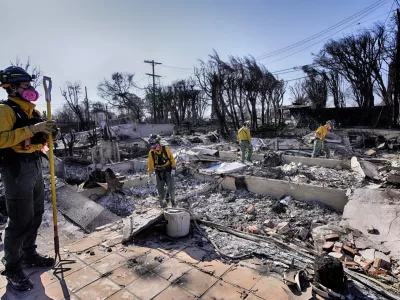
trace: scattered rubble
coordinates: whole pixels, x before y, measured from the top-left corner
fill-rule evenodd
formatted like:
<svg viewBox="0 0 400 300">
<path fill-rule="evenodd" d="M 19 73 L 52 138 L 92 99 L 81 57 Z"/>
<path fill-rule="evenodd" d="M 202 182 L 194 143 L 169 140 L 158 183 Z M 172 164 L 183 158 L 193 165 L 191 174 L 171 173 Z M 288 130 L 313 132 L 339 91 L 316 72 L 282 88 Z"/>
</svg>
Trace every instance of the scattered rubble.
<svg viewBox="0 0 400 300">
<path fill-rule="evenodd" d="M 398 211 L 400 195 L 396 188 L 400 182 L 400 156 L 394 152 L 399 143 L 398 137 L 373 138 L 365 135 L 327 133 L 328 146 L 333 150 L 335 159 L 329 160 L 309 158 L 312 148 L 313 132 L 301 138 L 252 139 L 255 150 L 252 163 L 241 164 L 237 144 L 224 141 L 215 131 L 207 134 L 176 135 L 162 139 L 172 149 L 177 162 L 176 191 L 179 206 L 189 211 L 193 220 L 199 220 L 193 223 L 192 238 L 202 247 L 211 241 L 225 259 L 239 259 L 250 256 L 255 256 L 263 260 L 268 269 L 285 277 L 285 281 L 301 291 L 302 286 L 301 279 L 312 282 L 313 290 L 320 295 L 340 296 L 346 289 L 354 286 L 354 282 L 346 282 L 343 276 L 356 276 L 352 272 L 356 272 L 366 280 L 375 280 L 392 292 L 400 280 L 399 224 Z M 133 130 L 131 126 L 117 126 L 118 143 L 109 141 L 100 144 L 92 150 L 92 161 L 85 155 L 64 161 L 66 180 L 56 180 L 59 210 L 67 217 L 86 231 L 92 231 L 97 227 L 124 219 L 124 243 L 138 237 L 138 233 L 163 223 L 162 211 L 158 207 L 157 193 L 154 185 L 147 182 L 146 169 L 146 156 L 137 159 L 118 162 L 124 152 L 124 158 L 140 151 L 136 150 L 130 153 L 132 133 L 126 133 Z M 332 193 L 334 204 L 345 205 L 343 214 L 316 201 L 327 193 Z M 48 175 L 45 175 L 46 199 L 50 197 Z M 285 183 L 285 192 L 279 194 L 277 186 Z M 89 165 L 93 163 L 103 163 L 94 171 Z M 127 141 L 122 150 L 118 150 L 122 140 Z M 108 153 L 109 147 L 101 147 L 110 144 L 114 150 Z M 84 146 L 84 139 L 80 138 L 79 147 Z M 111 245 L 104 250 L 114 251 Z M 315 201 L 308 201 L 312 193 Z M 356 147 L 371 146 L 366 149 Z M 336 198 L 338 190 L 341 196 Z"/>
<path fill-rule="evenodd" d="M 191 210 L 194 215 L 201 216 L 207 216 L 208 219 L 224 225 L 250 230 L 250 226 L 255 226 L 261 233 L 270 232 L 276 232 L 297 237 L 302 240 L 308 240 L 310 229 L 315 224 L 331 224 L 338 225 L 340 221 L 340 214 L 319 205 L 309 204 L 294 200 L 289 201 L 286 205 L 281 203 L 278 199 L 271 197 L 253 194 L 245 191 L 239 191 L 231 192 L 222 190 L 197 196 L 195 199 L 188 199 L 189 205 L 184 207 L 192 208 Z M 283 208 L 280 210 L 274 209 L 274 204 L 278 204 Z M 201 201 L 201 205 L 196 205 L 196 201 Z"/>
<path fill-rule="evenodd" d="M 358 173 L 347 170 L 338 170 L 315 166 L 310 167 L 299 163 L 292 163 L 266 170 L 262 167 L 253 166 L 253 174 L 260 177 L 283 180 L 297 183 L 310 184 L 317 186 L 331 187 L 345 189 L 351 188 L 352 189 L 364 186 L 364 177 Z M 251 173 L 248 170 L 246 174 Z"/>
</svg>

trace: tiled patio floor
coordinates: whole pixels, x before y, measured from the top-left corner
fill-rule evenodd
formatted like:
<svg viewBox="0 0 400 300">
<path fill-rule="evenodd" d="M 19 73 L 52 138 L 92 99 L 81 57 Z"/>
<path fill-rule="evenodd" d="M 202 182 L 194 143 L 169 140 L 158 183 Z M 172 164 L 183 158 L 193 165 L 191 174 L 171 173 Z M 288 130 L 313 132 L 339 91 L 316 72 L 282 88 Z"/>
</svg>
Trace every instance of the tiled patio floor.
<svg viewBox="0 0 400 300">
<path fill-rule="evenodd" d="M 110 232 L 96 232 L 75 243 L 62 247 L 63 252 L 62 258 L 76 261 L 64 266 L 72 269 L 62 272 L 54 272 L 54 270 L 32 269 L 26 270 L 35 284 L 35 288 L 29 292 L 21 293 L 11 290 L 6 286 L 7 282 L 4 277 L 0 276 L 0 296 L 4 299 L 16 300 L 27 299 L 77 299 L 86 300 L 109 299 L 155 299 L 159 300 L 202 299 L 272 299 L 276 300 L 285 299 L 311 299 L 310 292 L 295 296 L 282 281 L 274 277 L 244 265 L 231 265 L 223 263 L 216 256 L 210 257 L 205 250 L 194 246 L 190 242 L 180 241 L 176 247 L 145 247 L 133 245 L 125 246 L 117 244 L 109 249 L 102 244 Z"/>
</svg>

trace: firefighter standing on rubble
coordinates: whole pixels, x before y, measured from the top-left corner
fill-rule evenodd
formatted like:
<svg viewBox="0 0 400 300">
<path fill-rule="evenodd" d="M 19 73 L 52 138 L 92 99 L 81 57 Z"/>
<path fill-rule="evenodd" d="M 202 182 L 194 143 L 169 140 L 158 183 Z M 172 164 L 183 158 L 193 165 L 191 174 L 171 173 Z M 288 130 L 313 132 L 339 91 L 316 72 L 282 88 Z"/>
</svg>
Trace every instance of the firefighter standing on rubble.
<svg viewBox="0 0 400 300">
<path fill-rule="evenodd" d="M 238 139 L 241 150 L 241 160 L 243 164 L 245 162 L 246 154 L 247 152 L 247 160 L 251 162 L 251 160 L 253 149 L 251 142 L 251 136 L 249 127 L 250 125 L 250 121 L 245 121 L 243 127 L 239 129 L 238 134 Z"/>
<path fill-rule="evenodd" d="M 327 132 L 332 130 L 333 126 L 331 121 L 327 121 L 325 125 L 321 126 L 316 130 L 315 135 L 314 146 L 312 156 L 313 158 L 319 156 L 323 150 L 324 153 L 325 151 L 326 158 L 330 158 L 330 152 L 326 144 L 325 138 L 327 134 Z"/>
<path fill-rule="evenodd" d="M 168 203 L 164 198 L 165 194 L 165 185 L 167 185 L 172 207 L 176 207 L 175 196 L 175 185 L 174 178 L 176 170 L 176 163 L 171 151 L 168 147 L 160 144 L 161 136 L 152 134 L 149 139 L 149 141 L 151 148 L 149 152 L 148 159 L 148 171 L 150 177 L 155 176 L 158 195 L 160 206 L 163 208 L 167 207 Z"/>
<path fill-rule="evenodd" d="M 46 143 L 48 134 L 57 132 L 54 122 L 42 119 L 32 103 L 38 99 L 39 95 L 30 82 L 36 77 L 30 75 L 22 68 L 12 66 L 0 72 L 0 86 L 7 90 L 8 100 L 0 104 L 0 132 L 1 176 L 5 189 L 6 206 L 8 215 L 8 221 L 5 229 L 4 244 L 4 256 L 2 260 L 6 270 L 1 274 L 6 276 L 10 286 L 17 290 L 23 291 L 33 289 L 33 284 L 27 275 L 22 271 L 22 267 L 46 267 L 54 265 L 54 259 L 36 253 L 36 241 L 38 229 L 41 224 L 44 211 L 44 182 L 42 174 L 41 151 Z"/>
</svg>

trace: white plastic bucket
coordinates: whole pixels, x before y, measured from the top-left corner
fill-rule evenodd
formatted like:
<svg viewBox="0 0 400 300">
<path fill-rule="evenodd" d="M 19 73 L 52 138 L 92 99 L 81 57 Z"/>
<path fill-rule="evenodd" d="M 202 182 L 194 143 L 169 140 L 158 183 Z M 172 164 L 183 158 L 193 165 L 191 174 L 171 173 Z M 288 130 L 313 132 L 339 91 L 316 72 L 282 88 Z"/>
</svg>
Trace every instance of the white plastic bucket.
<svg viewBox="0 0 400 300">
<path fill-rule="evenodd" d="M 168 209 L 164 211 L 164 216 L 166 221 L 167 227 L 167 232 L 168 236 L 176 238 L 178 237 L 182 237 L 186 236 L 189 232 L 190 226 L 190 215 L 187 211 L 180 209 L 175 209 L 171 208 L 173 209 Z"/>
</svg>

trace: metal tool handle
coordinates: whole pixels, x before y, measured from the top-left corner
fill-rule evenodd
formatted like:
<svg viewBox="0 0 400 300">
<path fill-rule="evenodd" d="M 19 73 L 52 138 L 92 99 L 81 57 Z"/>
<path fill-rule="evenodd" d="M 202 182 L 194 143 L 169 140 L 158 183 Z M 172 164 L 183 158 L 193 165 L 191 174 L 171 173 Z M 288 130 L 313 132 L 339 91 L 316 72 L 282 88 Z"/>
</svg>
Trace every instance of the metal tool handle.
<svg viewBox="0 0 400 300">
<path fill-rule="evenodd" d="M 43 84 L 45 92 L 45 99 L 47 102 L 51 102 L 51 98 L 52 84 L 52 79 L 50 77 L 44 76 L 43 77 Z"/>
</svg>

